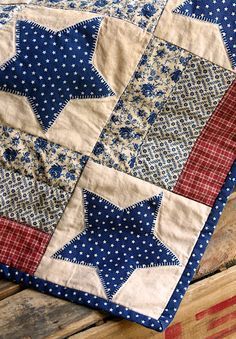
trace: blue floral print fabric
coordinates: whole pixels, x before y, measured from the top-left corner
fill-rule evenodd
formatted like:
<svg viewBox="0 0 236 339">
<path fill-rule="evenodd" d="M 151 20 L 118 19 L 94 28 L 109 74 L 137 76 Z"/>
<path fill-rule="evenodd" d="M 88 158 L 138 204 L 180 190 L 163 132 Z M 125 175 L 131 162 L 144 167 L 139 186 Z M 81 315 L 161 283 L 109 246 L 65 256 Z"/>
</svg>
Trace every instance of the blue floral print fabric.
<svg viewBox="0 0 236 339">
<path fill-rule="evenodd" d="M 140 27 L 149 31 L 153 32 L 157 24 L 159 18 L 165 5 L 167 0 L 151 0 L 148 2 L 144 0 L 84 0 L 80 1 L 70 0 L 32 0 L 30 4 L 43 5 L 53 7 L 66 9 L 67 8 L 80 10 L 85 11 L 89 11 L 106 15 L 112 16 L 131 21 Z"/>
<path fill-rule="evenodd" d="M 12 4 L 6 5 L 1 5 L 0 3 L 0 28 L 4 25 L 10 21 L 16 12 L 21 10 L 25 7 L 22 5 L 10 5 Z"/>
<path fill-rule="evenodd" d="M 132 169 L 136 160 L 136 155 L 145 136 L 149 129 L 155 122 L 160 112 L 173 89 L 180 80 L 182 76 L 183 71 L 192 57 L 190 53 L 171 44 L 157 38 L 153 38 L 144 54 L 130 83 L 121 97 L 115 108 L 109 121 L 104 128 L 96 145 L 93 151 L 93 159 L 98 162 L 104 165 L 128 172 Z"/>
<path fill-rule="evenodd" d="M 73 190 L 76 183 L 86 162 L 87 157 L 77 152 L 70 150 L 39 137 L 36 137 L 6 126 L 0 126 L 0 164 L 5 168 L 20 172 L 22 174 L 46 183 L 52 186 L 59 187 L 66 191 L 70 192 Z"/>
</svg>

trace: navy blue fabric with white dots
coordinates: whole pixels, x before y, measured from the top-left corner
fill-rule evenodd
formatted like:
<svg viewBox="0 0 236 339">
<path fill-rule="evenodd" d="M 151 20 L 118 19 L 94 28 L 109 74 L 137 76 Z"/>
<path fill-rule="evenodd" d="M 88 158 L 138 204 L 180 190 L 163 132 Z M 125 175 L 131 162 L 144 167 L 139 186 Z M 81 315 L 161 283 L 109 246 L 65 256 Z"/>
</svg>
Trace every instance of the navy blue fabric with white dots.
<svg viewBox="0 0 236 339">
<path fill-rule="evenodd" d="M 202 230 L 187 264 L 181 277 L 177 284 L 175 289 L 165 309 L 159 319 L 155 319 L 136 312 L 131 309 L 88 293 L 70 288 L 58 285 L 30 275 L 10 267 L 7 265 L 0 264 L 0 276 L 16 282 L 18 283 L 23 282 L 25 286 L 32 287 L 44 293 L 46 293 L 80 304 L 90 306 L 96 309 L 102 309 L 111 313 L 114 315 L 120 316 L 138 323 L 149 328 L 152 328 L 158 331 L 163 331 L 169 324 L 172 320 L 194 274 L 219 219 L 228 197 L 236 186 L 236 161 L 231 169 L 223 186 L 217 198 L 209 216 Z"/>
<path fill-rule="evenodd" d="M 112 90 L 98 71 L 92 64 L 92 60 L 96 44 L 98 33 L 102 21 L 101 17 L 84 21 L 60 31 L 56 32 L 32 22 L 24 21 L 18 21 L 16 24 L 16 55 L 5 64 L 0 67 L 0 90 L 10 92 L 27 97 L 42 127 L 45 131 L 49 129 L 69 100 L 77 98 L 81 99 L 88 98 L 100 98 L 114 95 Z"/>
<path fill-rule="evenodd" d="M 84 265 L 92 266 L 96 268 L 106 291 L 108 298 L 112 297 L 131 275 L 136 268 L 143 268 L 164 265 L 180 265 L 179 260 L 154 234 L 154 228 L 157 215 L 161 202 L 162 195 L 152 197 L 135 204 L 126 208 L 122 209 L 99 196 L 84 189 L 83 193 L 84 200 L 86 229 L 54 254 L 54 258 Z"/>
</svg>

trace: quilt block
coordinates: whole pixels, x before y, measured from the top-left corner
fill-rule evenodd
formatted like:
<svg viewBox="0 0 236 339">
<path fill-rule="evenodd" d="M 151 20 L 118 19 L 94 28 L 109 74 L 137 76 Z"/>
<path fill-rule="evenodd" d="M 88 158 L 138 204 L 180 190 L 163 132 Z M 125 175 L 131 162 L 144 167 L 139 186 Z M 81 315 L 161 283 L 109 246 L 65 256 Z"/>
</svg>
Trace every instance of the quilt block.
<svg viewBox="0 0 236 339">
<path fill-rule="evenodd" d="M 23 1 L 5 1 L 0 6 L 0 274 L 4 277 L 41 291 L 76 303 L 103 310 L 158 331 L 163 331 L 173 319 L 210 239 L 229 195 L 236 186 L 236 129 L 235 16 L 236 4 L 234 0 L 198 1 L 168 0 L 134 1 L 118 0 L 64 1 L 41 0 Z"/>
</svg>

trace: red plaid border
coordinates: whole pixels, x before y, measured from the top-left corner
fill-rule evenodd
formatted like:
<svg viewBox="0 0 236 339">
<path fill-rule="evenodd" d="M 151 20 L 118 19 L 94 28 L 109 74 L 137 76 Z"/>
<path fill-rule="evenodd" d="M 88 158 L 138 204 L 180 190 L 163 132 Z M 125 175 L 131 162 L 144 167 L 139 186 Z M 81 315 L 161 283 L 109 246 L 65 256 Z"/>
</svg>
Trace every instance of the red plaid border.
<svg viewBox="0 0 236 339">
<path fill-rule="evenodd" d="M 36 270 L 45 251 L 51 237 L 51 235 L 25 225 L 0 217 L 0 262 L 21 270 L 27 273 L 33 274 Z"/>
<path fill-rule="evenodd" d="M 207 205 L 212 206 L 213 204 L 236 157 L 236 82 L 235 80 L 217 107 L 203 131 L 194 146 L 174 189 L 174 192 Z"/>
</svg>

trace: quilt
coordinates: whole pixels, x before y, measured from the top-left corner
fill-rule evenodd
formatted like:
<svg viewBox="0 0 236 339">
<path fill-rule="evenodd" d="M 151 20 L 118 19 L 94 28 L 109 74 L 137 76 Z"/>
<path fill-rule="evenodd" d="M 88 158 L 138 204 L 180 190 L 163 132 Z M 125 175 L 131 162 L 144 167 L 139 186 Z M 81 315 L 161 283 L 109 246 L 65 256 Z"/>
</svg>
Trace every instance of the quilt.
<svg viewBox="0 0 236 339">
<path fill-rule="evenodd" d="M 229 196 L 236 184 L 236 0 L 85 0 L 2 0 L 0 6 L 0 273 L 2 277 L 69 301 L 109 312 L 157 331 L 163 331 L 171 323 L 197 268 Z"/>
</svg>

